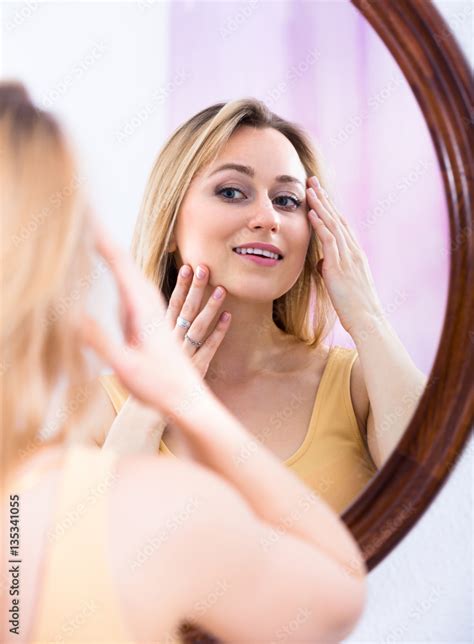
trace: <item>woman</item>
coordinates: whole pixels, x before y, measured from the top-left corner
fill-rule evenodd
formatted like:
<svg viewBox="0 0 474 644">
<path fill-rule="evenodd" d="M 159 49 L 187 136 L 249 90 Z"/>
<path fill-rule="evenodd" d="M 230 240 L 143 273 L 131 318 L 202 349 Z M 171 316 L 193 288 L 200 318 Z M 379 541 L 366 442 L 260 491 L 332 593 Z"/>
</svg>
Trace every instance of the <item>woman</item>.
<svg viewBox="0 0 474 644">
<path fill-rule="evenodd" d="M 259 100 L 240 100 L 207 108 L 179 127 L 162 149 L 151 172 L 135 232 L 133 251 L 138 264 L 160 289 L 169 307 L 167 314 L 175 335 L 215 394 L 261 443 L 340 513 L 347 508 L 389 456 L 406 427 L 424 387 L 425 377 L 415 365 L 383 314 L 366 259 L 345 219 L 336 210 L 318 180 L 323 171 L 316 152 L 302 129 L 270 112 Z M 157 418 L 153 437 L 144 438 L 137 429 L 142 423 L 141 410 L 113 375 L 101 378 L 110 399 L 103 402 L 108 421 L 94 437 L 95 443 L 123 451 L 144 450 L 185 457 L 186 451 L 174 426 Z M 323 341 L 334 321 L 334 310 L 357 346 L 354 350 L 324 345 Z M 256 258 L 265 246 L 279 255 Z M 232 315 L 225 321 L 216 318 L 223 310 Z M 191 269 L 186 277 L 178 269 Z"/>
<path fill-rule="evenodd" d="M 88 642 L 177 641 L 182 623 L 195 624 L 226 641 L 339 641 L 351 631 L 360 616 L 365 599 L 365 567 L 359 548 L 340 519 L 266 448 L 256 444 L 243 464 L 235 459 L 252 437 L 207 388 L 166 322 L 166 306 L 159 292 L 143 277 L 125 253 L 115 248 L 101 232 L 96 233 L 96 246 L 113 270 L 122 302 L 123 342 L 114 342 L 83 312 L 92 262 L 93 233 L 72 153 L 55 119 L 32 104 L 21 85 L 2 83 L 0 89 L 2 268 L 1 357 L 2 453 L 4 457 L 1 480 L 4 554 L 2 558 L 2 642 Z M 114 369 L 121 383 L 144 405 L 176 424 L 189 446 L 193 462 L 142 455 L 117 458 L 115 451 L 80 446 L 69 440 L 95 412 L 79 404 L 90 378 L 79 346 L 83 340 Z M 57 408 L 58 432 L 51 437 L 50 417 Z"/>
</svg>

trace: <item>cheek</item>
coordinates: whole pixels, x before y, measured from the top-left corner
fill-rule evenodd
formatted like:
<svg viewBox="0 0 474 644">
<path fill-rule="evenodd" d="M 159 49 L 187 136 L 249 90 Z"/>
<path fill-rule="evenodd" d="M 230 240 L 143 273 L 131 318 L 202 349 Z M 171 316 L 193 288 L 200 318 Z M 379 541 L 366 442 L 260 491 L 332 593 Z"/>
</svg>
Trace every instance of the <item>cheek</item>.
<svg viewBox="0 0 474 644">
<path fill-rule="evenodd" d="M 292 232 L 292 246 L 294 247 L 296 254 L 306 254 L 311 238 L 312 231 L 310 223 L 307 218 L 300 218 L 295 224 L 294 228 Z"/>
<path fill-rule="evenodd" d="M 184 209 L 179 215 L 175 230 L 175 238 L 183 261 L 194 265 L 203 262 L 208 264 L 221 261 L 220 253 L 224 253 L 235 233 L 235 226 L 229 218 L 224 218 L 214 211 L 203 206 Z"/>
<path fill-rule="evenodd" d="M 185 253 L 195 247 L 200 246 L 208 234 L 208 227 L 206 224 L 206 218 L 196 209 L 189 208 L 184 210 L 179 214 L 175 229 L 175 238 L 180 249 Z"/>
</svg>

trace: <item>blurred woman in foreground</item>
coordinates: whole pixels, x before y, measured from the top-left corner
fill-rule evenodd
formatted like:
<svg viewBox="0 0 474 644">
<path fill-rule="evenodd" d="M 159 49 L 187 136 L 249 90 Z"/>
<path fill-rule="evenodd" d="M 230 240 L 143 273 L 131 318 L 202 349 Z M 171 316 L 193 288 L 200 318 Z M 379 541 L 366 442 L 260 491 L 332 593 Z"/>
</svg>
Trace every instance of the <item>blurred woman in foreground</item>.
<svg viewBox="0 0 474 644">
<path fill-rule="evenodd" d="M 2 560 L 2 641 L 150 642 L 179 641 L 183 624 L 194 624 L 224 641 L 288 641 L 337 642 L 348 635 L 360 617 L 365 600 L 366 568 L 357 545 L 339 517 L 311 490 L 250 435 L 212 394 L 182 349 L 165 320 L 166 308 L 161 294 L 143 278 L 128 256 L 92 225 L 81 192 L 76 165 L 65 137 L 53 117 L 33 106 L 21 84 L 0 84 L 0 107 L 2 260 L 1 265 L 2 311 L 1 316 L 2 494 L 4 556 Z M 84 341 L 113 368 L 123 385 L 143 403 L 177 424 L 191 456 L 190 461 L 139 455 L 118 457 L 114 452 L 69 443 L 68 438 L 89 420 L 91 409 L 78 410 L 79 392 L 90 383 L 81 346 Z M 84 312 L 94 245 L 112 269 L 121 296 L 123 340 L 118 346 Z M 61 431 L 51 438 L 44 430 L 54 409 L 61 408 Z"/>
</svg>

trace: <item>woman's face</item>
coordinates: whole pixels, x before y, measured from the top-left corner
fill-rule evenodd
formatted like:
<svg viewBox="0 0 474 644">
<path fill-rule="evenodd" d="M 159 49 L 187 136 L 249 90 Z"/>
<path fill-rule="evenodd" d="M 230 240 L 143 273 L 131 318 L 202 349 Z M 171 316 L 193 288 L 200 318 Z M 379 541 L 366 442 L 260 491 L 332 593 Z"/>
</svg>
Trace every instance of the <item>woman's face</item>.
<svg viewBox="0 0 474 644">
<path fill-rule="evenodd" d="M 174 237 L 178 251 L 176 259 L 179 268 L 183 263 L 190 264 L 195 272 L 198 264 L 205 264 L 210 272 L 209 284 L 213 287 L 220 285 L 225 287 L 229 295 L 250 300 L 266 301 L 278 298 L 292 287 L 301 273 L 310 239 L 311 225 L 307 216 L 306 193 L 306 173 L 295 149 L 287 138 L 273 128 L 258 129 L 243 125 L 230 139 L 215 161 L 196 174 L 190 185 L 178 214 Z M 232 250 L 237 246 L 259 242 L 271 244 L 279 248 L 282 258 L 273 265 L 262 265 Z M 219 169 L 229 163 L 247 166 L 248 173 L 233 168 Z"/>
</svg>

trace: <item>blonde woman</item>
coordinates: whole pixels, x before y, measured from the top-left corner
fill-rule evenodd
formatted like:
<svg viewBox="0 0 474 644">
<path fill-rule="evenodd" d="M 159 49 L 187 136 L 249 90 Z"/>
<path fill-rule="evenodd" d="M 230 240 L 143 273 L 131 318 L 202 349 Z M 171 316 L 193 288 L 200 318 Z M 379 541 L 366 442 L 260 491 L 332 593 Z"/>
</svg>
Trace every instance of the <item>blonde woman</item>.
<svg viewBox="0 0 474 644">
<path fill-rule="evenodd" d="M 56 120 L 33 105 L 22 86 L 0 83 L 1 207 L 1 377 L 2 497 L 1 642 L 177 642 L 197 626 L 224 641 L 340 641 L 353 629 L 365 604 L 365 565 L 357 545 L 339 517 L 268 450 L 256 442 L 245 460 L 237 458 L 253 438 L 208 389 L 166 321 L 166 305 L 159 291 L 144 278 L 128 256 L 99 233 L 96 246 L 113 270 L 122 302 L 123 342 L 113 343 L 94 321 L 84 317 L 84 303 L 92 261 L 93 237 L 74 158 Z M 192 461 L 143 455 L 118 457 L 115 451 L 77 445 L 69 438 L 96 416 L 94 410 L 77 408 L 78 394 L 90 382 L 80 346 L 83 340 L 113 368 L 121 383 L 147 409 L 164 418 L 172 419 L 188 444 Z M 44 430 L 52 414 L 62 421 L 54 437 Z"/>
<path fill-rule="evenodd" d="M 140 268 L 160 289 L 168 305 L 167 318 L 183 348 L 215 394 L 253 436 L 340 513 L 349 506 L 389 456 L 408 423 L 426 382 L 386 319 L 376 293 L 367 260 L 345 219 L 337 212 L 323 187 L 322 165 L 315 149 L 302 129 L 269 111 L 262 102 L 250 99 L 214 105 L 196 114 L 176 130 L 159 154 L 150 176 L 134 236 L 133 253 Z M 108 420 L 94 437 L 95 443 L 124 452 L 145 450 L 186 458 L 187 449 L 173 423 L 150 417 L 113 375 L 101 378 L 108 395 L 103 404 Z M 324 345 L 324 339 L 334 322 L 334 311 L 355 342 L 356 350 Z M 136 428 L 153 425 L 155 431 L 144 434 Z M 230 314 L 226 321 L 219 314 Z"/>
</svg>

